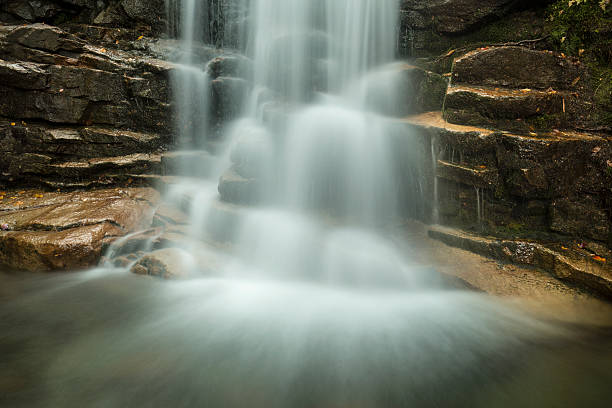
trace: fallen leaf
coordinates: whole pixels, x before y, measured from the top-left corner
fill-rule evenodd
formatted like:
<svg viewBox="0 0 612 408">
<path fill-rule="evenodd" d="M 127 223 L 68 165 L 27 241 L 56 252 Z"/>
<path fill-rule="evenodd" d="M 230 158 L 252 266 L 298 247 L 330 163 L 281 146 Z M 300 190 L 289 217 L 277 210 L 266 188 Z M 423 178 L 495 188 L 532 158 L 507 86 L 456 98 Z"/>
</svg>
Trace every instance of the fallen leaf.
<svg viewBox="0 0 612 408">
<path fill-rule="evenodd" d="M 593 258 L 593 260 L 604 263 L 606 262 L 606 258 L 601 257 L 596 255 L 594 255 Z"/>
<path fill-rule="evenodd" d="M 107 51 L 105 50 L 107 49 L 103 48 L 99 50 L 101 51 L 100 52 L 104 53 Z"/>
<path fill-rule="evenodd" d="M 453 74 L 449 72 L 450 73 L 445 73 L 444 72 L 443 77 L 449 77 Z"/>
<path fill-rule="evenodd" d="M 453 49 L 449 51 L 445 56 L 446 57 L 448 57 L 455 53 L 455 49 Z"/>
<path fill-rule="evenodd" d="M 579 56 L 583 56 L 582 55 L 585 51 L 585 49 L 579 49 L 578 52 Z"/>
<path fill-rule="evenodd" d="M 527 93 L 532 91 L 532 90 L 528 88 L 524 88 L 524 89 L 519 90 L 524 93 Z"/>
<path fill-rule="evenodd" d="M 602 148 L 598 146 L 594 148 L 593 147 L 592 152 L 593 154 L 597 154 L 601 149 Z"/>
<path fill-rule="evenodd" d="M 17 124 L 15 122 L 10 122 L 12 123 L 9 125 L 14 126 Z"/>
<path fill-rule="evenodd" d="M 566 250 L 568 250 L 568 248 L 563 246 L 561 246 L 561 249 Z"/>
<path fill-rule="evenodd" d="M 24 202 L 22 201 L 17 201 L 15 204 L 15 205 L 20 206 L 24 204 Z"/>
<path fill-rule="evenodd" d="M 572 87 L 576 85 L 579 81 L 581 78 L 580 76 L 576 78 L 572 81 L 571 85 Z"/>
<path fill-rule="evenodd" d="M 477 166 L 481 169 L 485 169 L 488 168 L 484 165 Z"/>
<path fill-rule="evenodd" d="M 142 35 L 138 37 L 137 40 L 140 40 L 144 38 L 144 36 Z"/>
<path fill-rule="evenodd" d="M 115 44 L 119 44 L 119 40 L 117 40 L 116 39 Z"/>
<path fill-rule="evenodd" d="M 35 193 L 34 198 L 42 198 L 44 197 L 43 194 L 36 194 Z"/>
</svg>

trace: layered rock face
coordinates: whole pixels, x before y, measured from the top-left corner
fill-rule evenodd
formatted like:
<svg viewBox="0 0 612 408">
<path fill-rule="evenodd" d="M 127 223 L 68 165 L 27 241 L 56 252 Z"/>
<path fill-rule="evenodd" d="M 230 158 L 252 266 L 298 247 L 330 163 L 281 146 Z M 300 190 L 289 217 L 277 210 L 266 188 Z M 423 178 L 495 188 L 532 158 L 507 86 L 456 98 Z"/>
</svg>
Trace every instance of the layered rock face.
<svg viewBox="0 0 612 408">
<path fill-rule="evenodd" d="M 76 187 L 118 175 L 131 172 L 138 174 L 155 170 L 156 163 L 155 154 L 168 145 L 172 119 L 169 101 L 168 76 L 172 66 L 165 62 L 140 53 L 106 49 L 103 45 L 93 45 L 58 28 L 38 23 L 29 25 L 0 27 L 0 113 L 0 144 L 4 159 L 0 165 L 0 183 L 9 184 L 43 185 L 54 187 Z"/>
<path fill-rule="evenodd" d="M 163 2 L 126 1 L 7 1 L 0 6 L 0 116 L 0 263 L 10 270 L 67 270 L 82 269 L 97 264 L 102 253 L 112 240 L 150 225 L 159 194 L 151 189 L 133 188 L 90 190 L 94 187 L 136 184 L 137 176 L 161 172 L 161 156 L 171 142 L 172 118 L 168 82 L 172 66 L 147 49 L 145 36 L 165 30 L 163 18 Z M 87 188 L 88 192 L 66 191 Z M 61 28 L 46 23 L 62 24 Z"/>
</svg>

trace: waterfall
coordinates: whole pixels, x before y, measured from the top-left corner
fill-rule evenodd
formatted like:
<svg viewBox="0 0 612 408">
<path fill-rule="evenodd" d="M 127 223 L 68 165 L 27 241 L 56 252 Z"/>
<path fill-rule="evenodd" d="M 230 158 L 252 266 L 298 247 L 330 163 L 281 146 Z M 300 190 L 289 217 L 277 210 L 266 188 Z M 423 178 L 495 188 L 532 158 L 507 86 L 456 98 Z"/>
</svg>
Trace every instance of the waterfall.
<svg viewBox="0 0 612 408">
<path fill-rule="evenodd" d="M 172 85 L 178 117 L 177 134 L 181 172 L 165 194 L 166 203 L 189 212 L 189 224 L 181 230 L 180 250 L 190 279 L 167 282 L 116 274 L 102 281 L 110 297 L 94 283 L 84 295 L 94 298 L 78 315 L 103 322 L 85 335 L 57 340 L 59 353 L 43 351 L 53 358 L 44 392 L 49 406 L 113 406 L 277 408 L 497 406 L 488 399 L 500 393 L 505 403 L 507 396 L 495 381 L 512 377 L 518 367 L 516 355 L 530 357 L 529 346 L 557 332 L 552 326 L 530 319 L 478 294 L 458 290 L 418 256 L 426 238 L 419 235 L 413 248 L 393 232 L 404 200 L 419 200 L 423 195 L 424 169 L 437 162 L 435 141 L 421 147 L 376 101 L 396 98 L 394 53 L 398 0 L 167 0 L 171 16 L 170 32 L 179 36 Z M 211 35 L 210 15 L 218 16 L 231 10 L 246 10 L 245 44 L 240 50 L 210 48 L 225 41 Z M 237 114 L 223 126 L 211 122 L 211 106 L 217 106 L 220 85 L 231 87 L 249 83 L 242 96 L 228 101 Z M 398 168 L 413 174 L 408 186 L 400 187 Z M 61 289 L 47 297 L 73 300 L 72 292 Z M 75 330 L 60 312 L 57 326 Z M 391 140 L 399 138 L 405 143 L 398 153 Z M 224 65 L 224 75 L 219 75 L 210 64 Z M 224 14 L 224 33 L 234 23 Z M 236 66 L 244 63 L 248 68 L 237 74 Z"/>
</svg>

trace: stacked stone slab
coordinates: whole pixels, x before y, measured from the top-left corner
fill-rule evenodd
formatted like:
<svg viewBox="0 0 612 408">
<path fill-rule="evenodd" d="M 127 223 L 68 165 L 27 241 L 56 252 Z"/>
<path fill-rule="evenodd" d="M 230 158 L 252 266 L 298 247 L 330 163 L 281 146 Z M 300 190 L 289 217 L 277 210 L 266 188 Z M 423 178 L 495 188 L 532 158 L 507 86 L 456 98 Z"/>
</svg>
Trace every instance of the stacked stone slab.
<svg viewBox="0 0 612 408">
<path fill-rule="evenodd" d="M 159 173 L 160 152 L 167 146 L 172 125 L 172 118 L 169 100 L 168 77 L 173 65 L 141 54 L 89 44 L 80 38 L 58 28 L 43 24 L 31 24 L 16 26 L 0 26 L 0 149 L 3 159 L 0 163 L 0 183 L 9 186 L 22 185 L 60 187 L 83 187 L 112 184 L 128 180 L 132 174 Z"/>
<path fill-rule="evenodd" d="M 579 62 L 548 51 L 539 51 L 517 46 L 504 46 L 477 49 L 458 58 L 454 61 L 451 85 L 447 92 L 444 109 L 444 117 L 451 123 L 515 131 L 526 133 L 555 129 L 588 129 L 594 126 L 591 116 L 592 106 L 589 100 L 588 74 Z"/>
</svg>

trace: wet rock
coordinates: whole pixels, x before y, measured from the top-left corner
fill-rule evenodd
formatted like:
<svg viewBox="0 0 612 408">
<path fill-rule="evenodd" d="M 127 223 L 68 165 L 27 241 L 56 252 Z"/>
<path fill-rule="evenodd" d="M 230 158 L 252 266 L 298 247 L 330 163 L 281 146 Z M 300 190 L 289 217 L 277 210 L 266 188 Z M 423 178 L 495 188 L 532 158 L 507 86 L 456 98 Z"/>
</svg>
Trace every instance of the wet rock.
<svg viewBox="0 0 612 408">
<path fill-rule="evenodd" d="M 206 72 L 212 79 L 216 79 L 220 77 L 232 77 L 250 80 L 253 73 L 252 60 L 244 56 L 236 54 L 230 54 L 226 55 L 222 55 L 214 58 L 206 64 Z"/>
<path fill-rule="evenodd" d="M 606 264 L 598 264 L 587 258 L 574 257 L 570 252 L 562 254 L 539 243 L 508 240 L 500 240 L 478 236 L 455 229 L 436 226 L 431 228 L 427 233 L 431 238 L 441 241 L 450 246 L 456 247 L 488 257 L 506 262 L 532 266 L 545 270 L 561 280 L 580 285 L 598 293 L 607 298 L 612 299 L 612 272 Z"/>
<path fill-rule="evenodd" d="M 440 32 L 454 34 L 464 32 L 479 23 L 504 15 L 517 1 L 513 0 L 436 0 L 432 1 L 412 0 L 402 0 L 400 8 L 402 17 L 402 25 L 407 28 L 418 29 L 428 29 L 433 23 L 433 28 Z"/>
<path fill-rule="evenodd" d="M 132 267 L 131 272 L 136 274 L 152 276 L 165 279 L 174 279 L 187 277 L 194 265 L 194 260 L 190 253 L 178 248 L 166 248 L 154 251 L 144 256 Z"/>
<path fill-rule="evenodd" d="M 154 26 L 159 25 L 161 20 L 162 22 L 165 15 L 165 0 L 121 0 L 120 4 L 127 15 L 132 19 L 137 21 L 141 21 Z"/>
<path fill-rule="evenodd" d="M 444 115 L 448 122 L 476 126 L 481 126 L 494 129 L 516 130 L 528 132 L 533 129 L 529 122 L 530 118 L 541 117 L 545 115 L 548 119 L 547 127 L 552 128 L 562 128 L 562 122 L 573 122 L 568 112 L 571 99 L 570 96 L 554 91 L 537 91 L 529 89 L 518 90 L 496 89 L 477 87 L 456 86 L 448 88 L 444 109 Z"/>
<path fill-rule="evenodd" d="M 151 248 L 163 230 L 161 228 L 153 226 L 153 228 L 146 229 L 135 233 L 129 234 L 113 242 L 109 247 L 107 256 L 113 259 L 119 256 L 127 256 L 130 260 L 134 260 L 132 255 L 141 250 L 147 250 Z"/>
<path fill-rule="evenodd" d="M 85 43 L 78 38 L 65 32 L 59 28 L 44 24 L 33 24 L 22 26 L 16 26 L 12 29 L 9 27 L 10 32 L 5 36 L 8 43 L 15 43 L 30 48 L 54 52 L 62 50 L 72 52 L 78 52 L 82 51 Z"/>
<path fill-rule="evenodd" d="M 236 118 L 241 111 L 249 86 L 248 82 L 244 79 L 227 77 L 220 77 L 212 81 L 211 105 L 212 121 L 215 125 L 220 125 Z"/>
<path fill-rule="evenodd" d="M 496 169 L 487 169 L 486 166 L 481 166 L 484 168 L 473 168 L 438 160 L 437 171 L 436 173 L 437 177 L 443 178 L 471 186 L 482 188 L 494 189 L 499 182 L 499 178 Z"/>
<path fill-rule="evenodd" d="M 21 192 L 10 192 L 0 205 L 0 222 L 9 226 L 9 230 L 0 232 L 0 263 L 10 269 L 31 271 L 81 269 L 96 265 L 104 249 L 110 241 L 151 223 L 154 205 L 159 199 L 159 195 L 152 189 L 113 189 L 87 192 L 69 193 L 44 193 L 28 190 Z"/>
<path fill-rule="evenodd" d="M 0 233 L 0 263 L 12 270 L 41 271 L 64 270 L 76 270 L 88 268 L 97 264 L 101 254 L 104 239 L 121 234 L 121 230 L 113 225 L 106 223 L 72 228 L 62 231 L 12 231 Z"/>
<path fill-rule="evenodd" d="M 517 46 L 505 46 L 474 50 L 454 60 L 452 79 L 453 84 L 469 84 L 478 86 L 524 88 L 564 90 L 574 89 L 581 84 L 575 79 L 584 77 L 585 73 L 580 64 L 572 60 L 549 51 L 539 51 Z"/>
<path fill-rule="evenodd" d="M 571 197 L 554 200 L 551 205 L 551 229 L 566 234 L 575 236 L 586 237 L 601 241 L 607 242 L 611 232 L 611 225 L 610 216 L 595 197 L 586 195 L 581 197 Z"/>
</svg>

